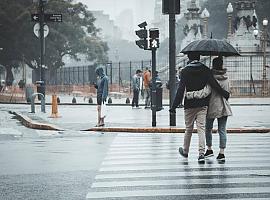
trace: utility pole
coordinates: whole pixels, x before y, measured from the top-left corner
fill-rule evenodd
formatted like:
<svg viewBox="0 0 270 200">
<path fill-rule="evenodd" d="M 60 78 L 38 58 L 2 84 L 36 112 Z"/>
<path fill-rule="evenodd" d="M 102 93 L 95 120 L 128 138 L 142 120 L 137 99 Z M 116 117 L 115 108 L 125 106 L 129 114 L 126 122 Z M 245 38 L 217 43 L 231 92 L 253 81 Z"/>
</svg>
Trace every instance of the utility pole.
<svg viewBox="0 0 270 200">
<path fill-rule="evenodd" d="M 170 108 L 172 107 L 175 96 L 176 85 L 176 55 L 175 50 L 176 52 L 175 29 L 175 14 L 169 14 L 169 87 L 170 105 L 169 103 Z M 170 126 L 176 126 L 176 113 L 170 112 Z"/>
<path fill-rule="evenodd" d="M 48 1 L 46 0 L 39 0 L 39 29 L 40 47 L 40 58 L 39 75 L 39 81 L 36 81 L 37 88 L 37 92 L 40 93 L 42 93 L 44 96 L 45 98 L 45 84 L 44 67 L 44 57 L 45 51 L 44 46 L 45 48 L 44 31 L 44 20 L 45 22 L 44 15 L 44 3 Z M 38 95 L 38 99 L 40 100 L 42 99 L 40 95 Z"/>
<path fill-rule="evenodd" d="M 162 0 L 162 10 L 163 14 L 168 14 L 169 16 L 169 87 L 170 105 L 169 103 L 170 108 L 172 107 L 175 96 L 176 85 L 176 50 L 175 29 L 175 16 L 176 14 L 180 14 L 180 0 Z M 176 126 L 176 114 L 170 112 L 170 126 Z"/>
<path fill-rule="evenodd" d="M 33 22 L 37 22 L 34 27 L 34 32 L 36 36 L 40 39 L 40 53 L 39 74 L 39 79 L 40 80 L 36 81 L 37 91 L 38 93 L 42 93 L 45 97 L 45 69 L 45 36 L 46 38 L 49 32 L 49 27 L 45 24 L 48 22 L 62 22 L 62 14 L 56 14 L 44 13 L 44 9 L 45 5 L 50 0 L 33 0 L 33 3 L 38 3 L 38 13 L 31 14 L 31 19 Z M 40 101 L 40 94 L 39 96 L 38 95 Z"/>
</svg>

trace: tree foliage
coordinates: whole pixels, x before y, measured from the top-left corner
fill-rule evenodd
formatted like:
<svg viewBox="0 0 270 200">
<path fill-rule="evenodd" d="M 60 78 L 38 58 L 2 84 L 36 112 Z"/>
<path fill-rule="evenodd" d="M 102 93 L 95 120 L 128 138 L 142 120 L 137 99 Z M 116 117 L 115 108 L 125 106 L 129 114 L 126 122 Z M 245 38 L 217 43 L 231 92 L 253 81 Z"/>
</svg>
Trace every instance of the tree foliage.
<svg viewBox="0 0 270 200">
<path fill-rule="evenodd" d="M 73 0 L 50 0 L 45 6 L 45 13 L 61 13 L 63 17 L 63 22 L 59 23 L 53 22 L 48 22 L 49 30 L 49 34 L 46 38 L 45 53 L 45 64 L 50 69 L 56 69 L 64 65 L 63 61 L 63 57 L 67 55 L 76 60 L 79 60 L 80 55 L 85 55 L 87 60 L 95 62 L 102 62 L 107 61 L 107 53 L 108 49 L 107 44 L 100 39 L 97 35 L 99 30 L 94 26 L 95 19 L 90 11 L 88 11 L 86 6 L 81 3 L 73 3 Z M 21 1 L 17 0 L 0 0 L 0 45 L 3 49 L 0 53 L 0 64 L 4 65 L 9 73 L 11 72 L 11 68 L 21 62 L 25 62 L 32 68 L 36 68 L 40 62 L 40 40 L 34 35 L 33 30 L 34 22 L 31 22 L 31 14 L 38 13 L 38 5 L 33 3 L 32 0 L 25 0 Z"/>
</svg>

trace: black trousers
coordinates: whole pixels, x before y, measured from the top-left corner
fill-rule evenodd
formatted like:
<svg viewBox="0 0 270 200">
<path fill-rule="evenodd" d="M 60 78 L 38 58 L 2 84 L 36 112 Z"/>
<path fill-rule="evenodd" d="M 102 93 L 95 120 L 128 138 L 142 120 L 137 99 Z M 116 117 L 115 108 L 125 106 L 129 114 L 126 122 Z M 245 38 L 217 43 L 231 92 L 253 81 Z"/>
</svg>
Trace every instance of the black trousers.
<svg viewBox="0 0 270 200">
<path fill-rule="evenodd" d="M 132 103 L 132 107 L 137 106 L 135 107 L 139 107 L 138 103 L 139 97 L 139 90 L 135 89 L 133 89 L 133 96 Z"/>
</svg>

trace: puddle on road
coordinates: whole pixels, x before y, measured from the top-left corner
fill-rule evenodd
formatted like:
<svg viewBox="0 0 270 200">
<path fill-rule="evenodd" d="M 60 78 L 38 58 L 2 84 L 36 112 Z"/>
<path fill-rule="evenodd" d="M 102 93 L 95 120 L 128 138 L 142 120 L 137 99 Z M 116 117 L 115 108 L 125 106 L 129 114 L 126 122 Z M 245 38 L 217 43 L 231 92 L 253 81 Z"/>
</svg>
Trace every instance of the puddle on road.
<svg viewBox="0 0 270 200">
<path fill-rule="evenodd" d="M 59 154 L 70 154 L 70 152 L 60 151 L 53 151 L 48 153 Z"/>
<path fill-rule="evenodd" d="M 1 134 L 0 137 L 0 141 L 9 140 L 18 140 L 22 138 L 22 137 L 15 136 L 15 135 Z"/>
<path fill-rule="evenodd" d="M 39 148 L 44 148 L 48 146 L 43 145 L 39 145 L 37 146 L 33 146 Z"/>
</svg>

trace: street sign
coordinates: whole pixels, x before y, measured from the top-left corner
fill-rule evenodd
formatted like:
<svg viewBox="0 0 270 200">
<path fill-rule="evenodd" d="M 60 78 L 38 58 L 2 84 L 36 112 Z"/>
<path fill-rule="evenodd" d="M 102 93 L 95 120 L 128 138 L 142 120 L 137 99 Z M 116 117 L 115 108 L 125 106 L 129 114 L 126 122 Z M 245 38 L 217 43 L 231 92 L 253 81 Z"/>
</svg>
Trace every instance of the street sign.
<svg viewBox="0 0 270 200">
<path fill-rule="evenodd" d="M 44 17 L 45 22 L 62 22 L 62 14 L 45 14 Z"/>
<path fill-rule="evenodd" d="M 39 20 L 39 14 L 31 14 L 31 20 L 35 22 L 38 22 Z"/>
<path fill-rule="evenodd" d="M 39 39 L 40 35 L 40 24 L 38 23 L 37 22 L 34 26 L 33 31 L 34 29 L 34 33 Z M 43 30 L 44 28 L 44 38 L 48 36 L 47 35 L 49 34 L 49 27 L 46 25 L 45 24 Z"/>
<path fill-rule="evenodd" d="M 44 14 L 44 21 L 47 22 L 62 22 L 62 14 Z M 35 22 L 39 22 L 40 18 L 40 15 L 38 14 L 31 14 L 31 20 Z"/>
</svg>

